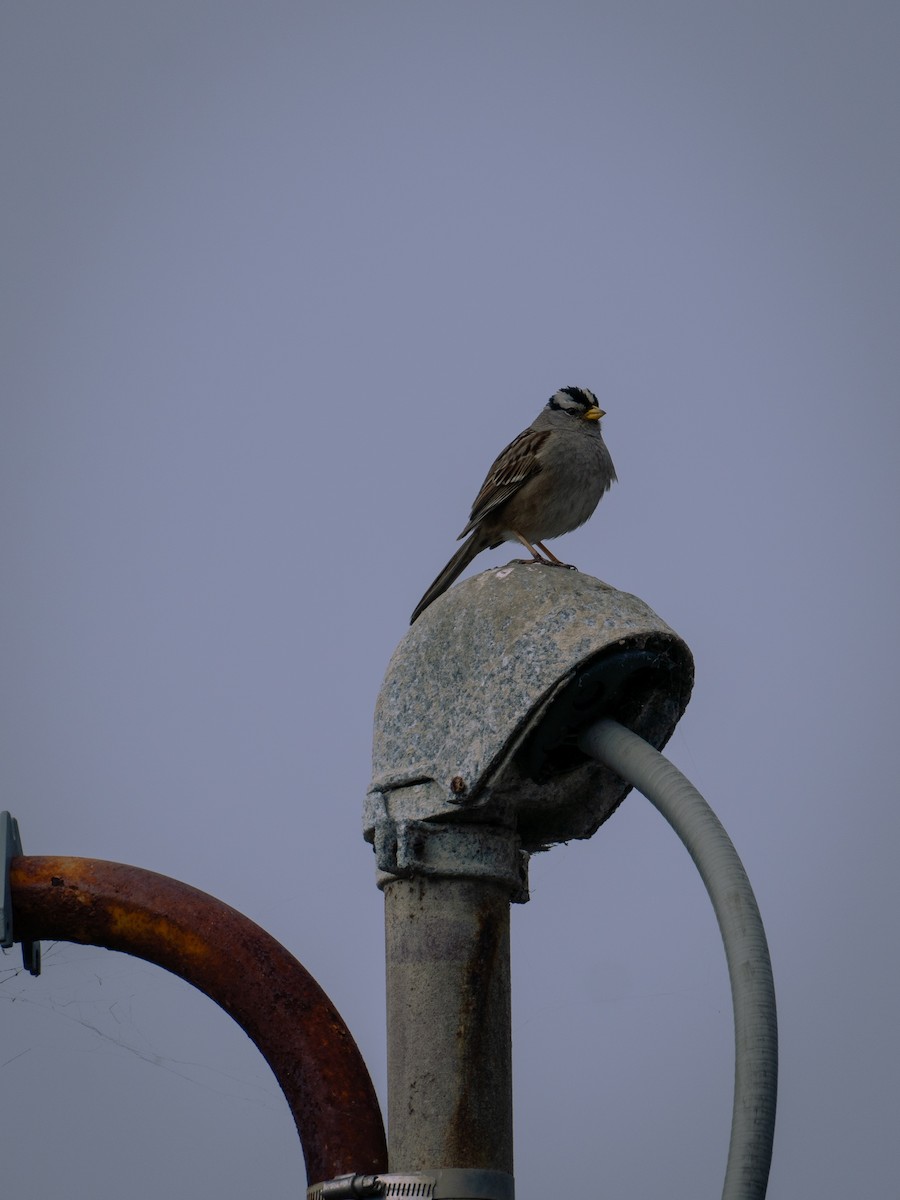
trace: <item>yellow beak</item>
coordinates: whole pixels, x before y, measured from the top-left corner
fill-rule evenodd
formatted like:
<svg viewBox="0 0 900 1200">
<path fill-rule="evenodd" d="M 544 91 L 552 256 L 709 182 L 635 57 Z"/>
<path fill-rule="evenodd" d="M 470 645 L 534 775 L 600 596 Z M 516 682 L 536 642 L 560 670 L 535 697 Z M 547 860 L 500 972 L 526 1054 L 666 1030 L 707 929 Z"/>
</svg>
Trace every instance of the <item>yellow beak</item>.
<svg viewBox="0 0 900 1200">
<path fill-rule="evenodd" d="M 606 415 L 605 411 L 596 406 L 593 406 L 584 413 L 583 419 L 590 421 L 597 421 Z"/>
</svg>

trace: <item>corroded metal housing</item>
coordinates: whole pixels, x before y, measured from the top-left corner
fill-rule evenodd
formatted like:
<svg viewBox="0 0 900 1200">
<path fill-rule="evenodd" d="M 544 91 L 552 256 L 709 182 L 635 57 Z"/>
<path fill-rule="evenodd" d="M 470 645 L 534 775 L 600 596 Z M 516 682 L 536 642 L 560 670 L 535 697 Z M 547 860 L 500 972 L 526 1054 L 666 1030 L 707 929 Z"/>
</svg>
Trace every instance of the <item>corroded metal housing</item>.
<svg viewBox="0 0 900 1200">
<path fill-rule="evenodd" d="M 365 836 L 378 844 L 377 829 L 412 821 L 475 822 L 513 829 L 523 850 L 533 852 L 570 839 L 589 837 L 612 813 L 631 787 L 577 748 L 578 733 L 601 716 L 612 717 L 658 748 L 664 746 L 688 703 L 693 681 L 693 659 L 685 642 L 640 599 L 580 572 L 540 565 L 513 563 L 470 578 L 438 599 L 409 630 L 391 659 L 376 706 L 372 780 L 365 808 Z M 381 872 L 392 872 L 390 859 L 379 853 Z"/>
</svg>

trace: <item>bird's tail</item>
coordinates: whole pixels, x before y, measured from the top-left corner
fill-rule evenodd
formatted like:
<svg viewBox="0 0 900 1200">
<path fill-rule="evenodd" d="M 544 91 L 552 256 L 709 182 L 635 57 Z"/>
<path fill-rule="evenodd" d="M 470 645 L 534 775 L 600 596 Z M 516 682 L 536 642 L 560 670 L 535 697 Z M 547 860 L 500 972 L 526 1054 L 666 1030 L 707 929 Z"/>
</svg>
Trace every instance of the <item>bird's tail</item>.
<svg viewBox="0 0 900 1200">
<path fill-rule="evenodd" d="M 412 614 L 410 624 L 414 623 L 424 610 L 445 591 L 446 591 L 469 564 L 486 546 L 479 528 L 475 529 L 450 560 L 427 590 Z"/>
</svg>

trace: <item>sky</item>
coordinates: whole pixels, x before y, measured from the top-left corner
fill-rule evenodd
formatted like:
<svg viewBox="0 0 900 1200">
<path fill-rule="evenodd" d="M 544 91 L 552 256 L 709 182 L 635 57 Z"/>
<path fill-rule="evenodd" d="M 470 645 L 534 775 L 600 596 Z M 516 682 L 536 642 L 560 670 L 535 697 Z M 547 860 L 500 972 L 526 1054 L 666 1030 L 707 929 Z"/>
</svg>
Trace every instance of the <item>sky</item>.
<svg viewBox="0 0 900 1200">
<path fill-rule="evenodd" d="M 6 0 L 0 7 L 0 373 L 0 804 L 19 819 L 25 853 L 77 855 L 134 864 L 189 882 L 238 908 L 284 943 L 320 981 L 349 1025 L 384 1101 L 383 909 L 360 819 L 370 773 L 372 711 L 389 658 L 421 593 L 450 555 L 489 463 L 559 386 L 596 391 L 619 481 L 588 525 L 551 546 L 566 560 L 647 602 L 693 650 L 695 694 L 666 752 L 712 804 L 743 858 L 767 926 L 779 1007 L 782 1070 L 770 1200 L 888 1195 L 896 1183 L 899 817 L 896 784 L 900 250 L 900 10 L 894 3 L 646 1 L 471 4 Z M 513 1032 L 517 1195 L 717 1196 L 725 1170 L 732 1089 L 732 1025 L 726 966 L 711 908 L 688 855 L 651 805 L 633 793 L 596 836 L 533 859 L 530 903 L 513 909 Z M 0 1188 L 15 1198 L 297 1197 L 306 1181 L 294 1125 L 270 1072 L 244 1034 L 208 1000 L 158 968 L 98 949 L 47 943 L 39 980 L 23 974 L 17 949 L 0 959 Z M 481 557 L 473 571 L 517 556 L 504 547 Z"/>
</svg>

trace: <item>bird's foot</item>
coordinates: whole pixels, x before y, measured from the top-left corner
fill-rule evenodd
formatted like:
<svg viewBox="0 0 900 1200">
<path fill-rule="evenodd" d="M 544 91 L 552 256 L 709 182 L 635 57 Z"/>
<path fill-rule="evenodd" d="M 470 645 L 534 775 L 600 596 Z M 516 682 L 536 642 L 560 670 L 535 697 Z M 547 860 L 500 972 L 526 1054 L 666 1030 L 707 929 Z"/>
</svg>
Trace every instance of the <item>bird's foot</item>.
<svg viewBox="0 0 900 1200">
<path fill-rule="evenodd" d="M 546 565 L 562 567 L 572 570 L 578 570 L 573 565 L 565 563 L 559 559 L 541 542 L 536 542 L 534 547 L 535 553 L 539 552 L 545 556 Z"/>
<path fill-rule="evenodd" d="M 511 562 L 520 565 L 541 565 L 560 568 L 576 571 L 579 569 L 572 564 L 568 564 L 554 558 L 545 558 L 538 555 L 528 559 L 516 559 Z"/>
</svg>

